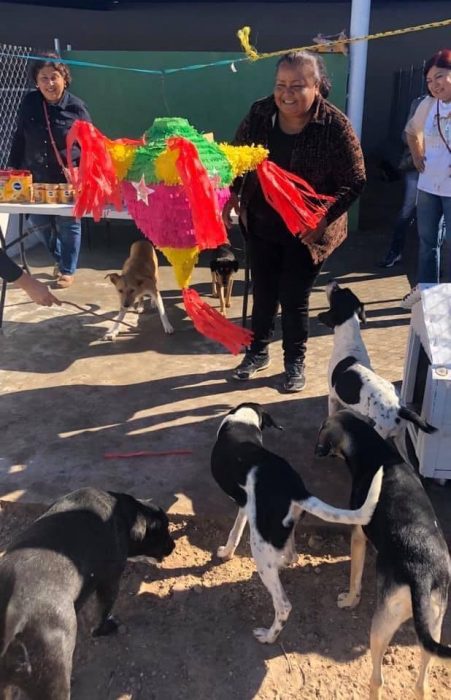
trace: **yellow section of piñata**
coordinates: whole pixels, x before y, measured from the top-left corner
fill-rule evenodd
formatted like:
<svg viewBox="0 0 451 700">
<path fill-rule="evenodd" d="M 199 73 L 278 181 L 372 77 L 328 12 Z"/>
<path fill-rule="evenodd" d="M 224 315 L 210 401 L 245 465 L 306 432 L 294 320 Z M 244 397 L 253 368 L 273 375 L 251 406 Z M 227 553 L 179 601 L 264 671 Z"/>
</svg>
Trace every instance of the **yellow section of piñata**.
<svg viewBox="0 0 451 700">
<path fill-rule="evenodd" d="M 219 147 L 226 157 L 232 168 L 234 177 L 240 176 L 249 171 L 253 170 L 269 156 L 269 150 L 262 146 L 233 146 L 222 142 Z"/>
<path fill-rule="evenodd" d="M 173 268 L 178 286 L 182 289 L 189 286 L 193 270 L 197 262 L 199 253 L 199 248 L 196 246 L 189 248 L 183 248 L 161 247 L 160 249 Z"/>
<path fill-rule="evenodd" d="M 108 141 L 106 147 L 112 159 L 114 170 L 119 180 L 124 179 L 126 174 L 130 167 L 133 161 L 135 153 L 137 147 L 134 145 L 119 143 L 112 141 Z"/>
<path fill-rule="evenodd" d="M 167 185 L 175 185 L 182 184 L 176 166 L 176 162 L 179 156 L 179 150 L 177 149 L 171 150 L 165 149 L 155 160 L 154 166 L 157 179 Z"/>
</svg>

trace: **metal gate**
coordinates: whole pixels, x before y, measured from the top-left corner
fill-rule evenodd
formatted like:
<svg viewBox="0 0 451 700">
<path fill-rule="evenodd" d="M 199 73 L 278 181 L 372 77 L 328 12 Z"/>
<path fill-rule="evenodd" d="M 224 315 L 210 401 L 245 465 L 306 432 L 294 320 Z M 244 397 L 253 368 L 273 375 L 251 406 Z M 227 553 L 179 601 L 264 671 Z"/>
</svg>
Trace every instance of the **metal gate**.
<svg viewBox="0 0 451 700">
<path fill-rule="evenodd" d="M 18 109 L 24 95 L 28 90 L 28 79 L 29 55 L 33 55 L 32 48 L 5 44 L 0 44 L 0 168 L 6 167 L 16 123 Z"/>
<path fill-rule="evenodd" d="M 424 63 L 419 66 L 412 65 L 408 68 L 404 69 L 400 69 L 395 73 L 393 87 L 389 125 L 389 141 L 396 139 L 399 141 L 399 149 L 402 150 L 402 144 L 400 138 L 406 124 L 407 119 L 411 103 L 413 99 L 426 93 L 425 81 L 423 75 Z"/>
</svg>

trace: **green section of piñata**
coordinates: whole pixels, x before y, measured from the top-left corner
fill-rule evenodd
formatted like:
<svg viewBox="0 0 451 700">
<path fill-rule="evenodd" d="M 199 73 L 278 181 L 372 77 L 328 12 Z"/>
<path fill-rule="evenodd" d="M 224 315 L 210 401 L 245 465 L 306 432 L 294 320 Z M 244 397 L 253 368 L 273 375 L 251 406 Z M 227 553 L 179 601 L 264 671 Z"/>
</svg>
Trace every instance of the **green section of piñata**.
<svg viewBox="0 0 451 700">
<path fill-rule="evenodd" d="M 177 136 L 185 138 L 194 144 L 198 152 L 200 160 L 207 171 L 210 178 L 218 178 L 218 186 L 228 186 L 233 180 L 232 169 L 227 159 L 215 143 L 207 141 L 186 119 L 178 117 L 170 117 L 166 118 L 156 118 L 151 126 L 145 133 L 146 144 L 138 148 L 132 165 L 127 173 L 126 179 L 130 181 L 138 181 L 144 175 L 146 184 L 157 183 L 154 165 L 155 160 L 166 148 L 166 140 L 171 137 Z"/>
</svg>

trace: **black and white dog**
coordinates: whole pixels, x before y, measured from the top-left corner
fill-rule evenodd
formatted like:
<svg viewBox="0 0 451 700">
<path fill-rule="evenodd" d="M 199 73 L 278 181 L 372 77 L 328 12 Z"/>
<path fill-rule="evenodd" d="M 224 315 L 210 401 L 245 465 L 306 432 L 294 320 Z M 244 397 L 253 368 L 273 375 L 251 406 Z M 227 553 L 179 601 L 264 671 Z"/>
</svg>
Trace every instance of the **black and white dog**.
<svg viewBox="0 0 451 700">
<path fill-rule="evenodd" d="M 261 643 L 273 643 L 283 629 L 292 608 L 279 579 L 279 569 L 296 561 L 294 538 L 295 525 L 304 511 L 330 522 L 350 524 L 365 524 L 369 522 L 378 499 L 381 483 L 381 475 L 377 473 L 357 509 L 352 511 L 335 508 L 312 496 L 306 489 L 300 476 L 283 458 L 265 449 L 262 443 L 262 429 L 271 426 L 280 429 L 268 413 L 255 403 L 243 403 L 228 413 L 220 425 L 211 458 L 211 468 L 213 476 L 225 493 L 235 501 L 239 508 L 238 514 L 225 546 L 219 547 L 217 554 L 222 559 L 232 558 L 241 538 L 245 525 L 249 520 L 251 549 L 260 578 L 272 597 L 275 613 L 274 621 L 269 629 L 261 628 L 254 629 L 254 635 Z"/>
<path fill-rule="evenodd" d="M 378 504 L 370 521 L 366 526 L 354 528 L 351 543 L 351 570 L 349 591 L 339 596 L 337 605 L 342 608 L 354 608 L 360 602 L 362 578 L 367 538 L 377 550 L 377 606 L 371 625 L 371 653 L 373 664 L 370 688 L 370 700 L 380 700 L 383 685 L 382 658 L 392 637 L 401 624 L 413 616 L 415 628 L 422 650 L 421 664 L 416 686 L 416 697 L 428 698 L 427 668 L 432 656 L 438 657 L 447 663 L 451 662 L 451 648 L 439 643 L 443 618 L 446 611 L 451 569 L 449 551 L 431 504 L 415 471 L 411 466 L 401 461 L 398 455 L 376 432 L 367 420 L 348 410 L 343 410 L 326 420 L 320 430 L 316 447 L 316 456 L 337 455 L 345 460 L 352 476 L 351 508 L 359 504 L 367 492 L 369 483 L 383 469 L 382 487 Z"/>
<path fill-rule="evenodd" d="M 77 632 L 76 614 L 92 593 L 96 594 L 101 619 L 93 635 L 105 635 L 117 630 L 117 623 L 110 614 L 118 593 L 120 579 L 128 558 L 145 557 L 160 561 L 172 552 L 174 544 L 168 530 L 168 518 L 162 509 L 144 504 L 127 494 L 107 492 L 92 488 L 83 488 L 60 499 L 9 546 L 0 562 L 0 697 L 4 697 L 8 687 L 14 686 L 22 690 L 33 700 L 69 700 L 72 660 Z"/>
<path fill-rule="evenodd" d="M 226 308 L 230 308 L 234 276 L 239 268 L 238 262 L 229 243 L 220 246 L 213 252 L 210 264 L 210 268 L 212 276 L 212 296 L 219 298 L 220 304 L 220 313 L 225 316 L 226 314 Z"/>
<path fill-rule="evenodd" d="M 410 421 L 423 431 L 430 434 L 437 429 L 430 425 L 416 413 L 401 404 L 399 396 L 393 384 L 375 373 L 371 368 L 370 360 L 361 335 L 360 322 L 365 322 L 364 305 L 350 289 L 340 287 L 336 281 L 331 281 L 325 289 L 330 307 L 328 311 L 318 314 L 318 320 L 334 330 L 334 343 L 328 371 L 329 395 L 329 416 L 333 414 L 342 407 L 347 407 L 373 420 L 375 430 L 385 439 L 390 437 L 398 439 L 403 431 L 402 419 Z M 399 439 L 396 444 L 405 458 L 405 452 Z"/>
</svg>

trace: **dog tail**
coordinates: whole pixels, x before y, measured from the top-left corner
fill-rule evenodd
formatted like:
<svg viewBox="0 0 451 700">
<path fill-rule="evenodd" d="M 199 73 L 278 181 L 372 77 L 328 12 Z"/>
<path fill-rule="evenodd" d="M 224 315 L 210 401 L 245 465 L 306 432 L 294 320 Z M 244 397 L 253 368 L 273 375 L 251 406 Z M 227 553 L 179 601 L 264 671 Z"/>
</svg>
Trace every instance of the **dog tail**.
<svg viewBox="0 0 451 700">
<path fill-rule="evenodd" d="M 436 432 L 437 428 L 429 424 L 414 411 L 404 406 L 401 406 L 398 412 L 399 417 L 411 422 L 424 432 L 430 434 Z"/>
<path fill-rule="evenodd" d="M 410 585 L 411 591 L 413 617 L 415 629 L 421 645 L 427 652 L 445 661 L 447 665 L 451 665 L 451 646 L 448 646 L 434 640 L 430 631 L 429 616 L 431 592 L 430 581 L 426 578 L 421 578 L 416 581 L 412 581 Z"/>
<path fill-rule="evenodd" d="M 305 511 L 327 522 L 366 526 L 370 521 L 378 502 L 382 486 L 383 474 L 383 467 L 381 466 L 373 477 L 366 499 L 362 506 L 358 509 L 353 510 L 336 508 L 313 496 L 297 501 L 292 501 L 289 511 L 282 522 L 285 527 L 289 527 L 299 516 L 300 512 Z"/>
</svg>

